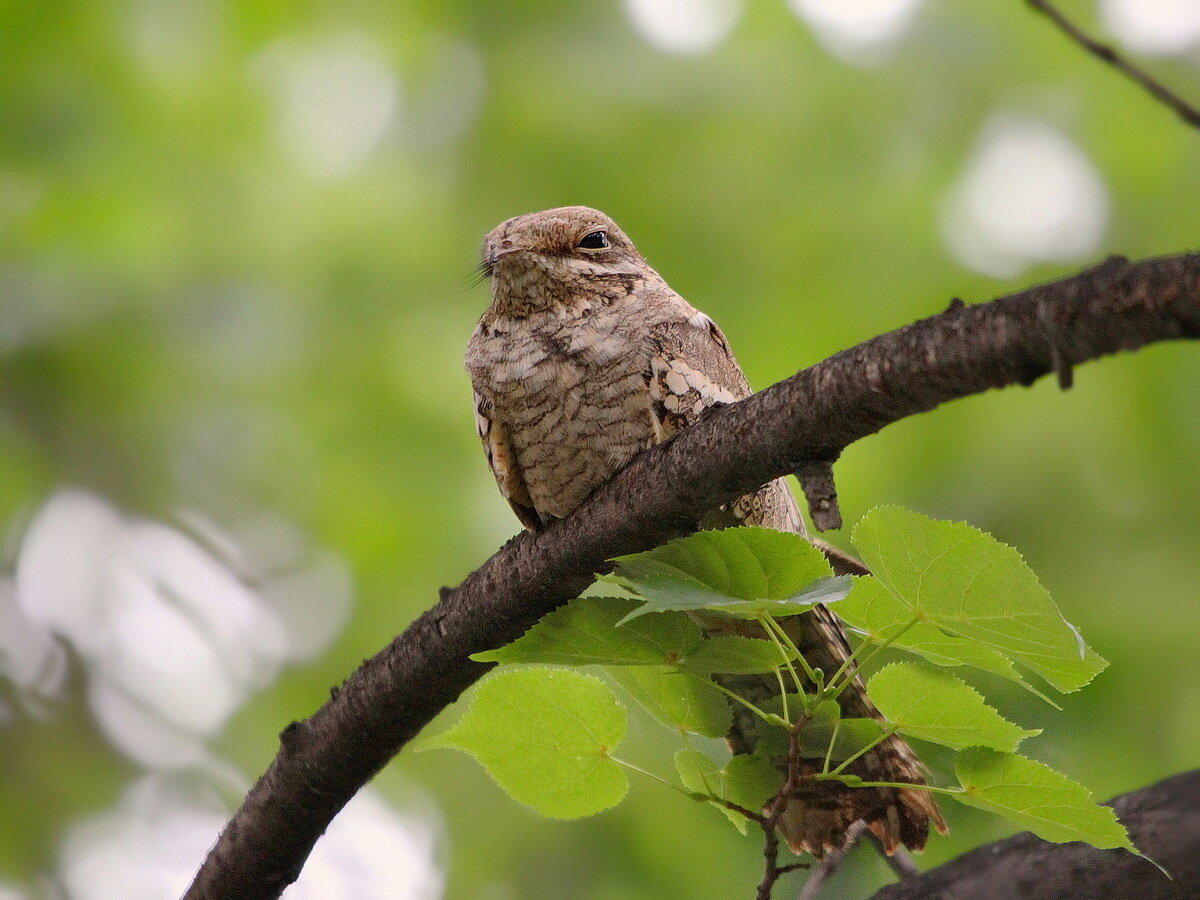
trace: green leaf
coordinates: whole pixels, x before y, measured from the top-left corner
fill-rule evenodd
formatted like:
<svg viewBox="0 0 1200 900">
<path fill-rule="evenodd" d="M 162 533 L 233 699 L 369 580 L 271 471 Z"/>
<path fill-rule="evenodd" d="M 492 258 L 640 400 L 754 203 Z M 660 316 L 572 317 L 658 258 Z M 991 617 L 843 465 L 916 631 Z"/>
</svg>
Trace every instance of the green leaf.
<svg viewBox="0 0 1200 900">
<path fill-rule="evenodd" d="M 958 749 L 979 745 L 1007 752 L 1015 751 L 1020 741 L 1041 731 L 1023 729 L 1000 716 L 975 689 L 949 673 L 914 663 L 896 663 L 883 668 L 869 680 L 868 695 L 887 719 L 903 734 Z"/>
<path fill-rule="evenodd" d="M 613 574 L 602 577 L 619 584 L 647 600 L 645 606 L 627 618 L 651 612 L 710 609 L 745 618 L 756 618 L 762 615 L 788 615 L 806 612 L 819 603 L 831 603 L 843 598 L 851 586 L 848 577 L 834 577 L 825 556 L 802 536 L 761 528 L 732 528 L 723 530 L 700 532 L 642 553 L 617 558 Z"/>
<path fill-rule="evenodd" d="M 829 700 L 818 705 L 811 720 L 802 727 L 798 735 L 798 742 L 801 755 L 805 757 L 823 759 L 828 752 L 831 760 L 841 761 L 852 756 L 865 747 L 876 742 L 883 733 L 883 729 L 877 720 L 866 718 L 840 718 L 841 712 L 836 701 Z M 833 740 L 832 753 L 828 748 Z"/>
<path fill-rule="evenodd" d="M 740 754 L 732 757 L 722 770 L 726 791 L 725 798 L 749 810 L 758 811 L 773 797 L 782 785 L 783 778 L 781 773 L 768 758 L 759 754 Z"/>
<path fill-rule="evenodd" d="M 999 752 L 988 748 L 977 747 L 962 751 L 955 759 L 956 774 L 965 792 L 950 795 L 961 803 L 1001 815 L 1050 842 L 1083 841 L 1101 849 L 1123 848 L 1138 853 L 1124 827 L 1120 824 L 1111 808 L 1096 804 L 1086 788 L 1041 763 L 1013 754 Z"/>
<path fill-rule="evenodd" d="M 907 612 L 954 635 L 978 642 L 1030 668 L 1058 690 L 1069 693 L 1085 685 L 1108 664 L 1084 643 L 1076 629 L 1064 619 L 1057 606 L 1015 549 L 966 524 L 939 521 L 896 507 L 878 507 L 867 514 L 855 527 L 852 539 L 879 582 Z"/>
<path fill-rule="evenodd" d="M 878 721 L 870 718 L 846 718 L 840 720 L 830 757 L 831 761 L 841 761 L 853 756 L 869 745 L 876 743 L 879 737 L 883 735 L 883 729 Z M 807 727 L 800 732 L 800 747 L 802 756 L 823 759 L 828 749 L 832 729 L 827 725 L 815 723 L 811 730 Z"/>
<path fill-rule="evenodd" d="M 904 628 L 913 618 L 912 609 L 899 602 L 874 576 L 855 577 L 853 588 L 848 597 L 837 606 L 838 617 L 876 644 L 891 640 L 890 646 L 919 655 L 928 661 L 944 667 L 969 666 L 1012 680 L 1038 694 L 1014 667 L 1012 661 L 1002 654 L 976 641 L 948 634 L 931 624 L 920 623 Z"/>
<path fill-rule="evenodd" d="M 832 604 L 840 601 L 847 596 L 853 585 L 853 578 L 847 575 L 821 578 L 811 582 L 802 590 L 785 599 L 773 599 L 765 598 L 756 600 L 734 601 L 715 608 L 722 612 L 742 618 L 752 619 L 767 615 L 777 617 L 800 614 L 809 611 L 818 604 Z"/>
<path fill-rule="evenodd" d="M 764 804 L 775 794 L 781 784 L 781 776 L 769 760 L 757 755 L 737 755 L 730 759 L 722 770 L 706 754 L 688 749 L 675 754 L 675 767 L 686 790 L 727 800 L 753 812 L 759 812 Z M 746 834 L 749 820 L 741 814 L 719 803 L 708 801 L 726 816 L 742 834 Z"/>
<path fill-rule="evenodd" d="M 704 640 L 681 661 L 681 665 L 690 671 L 702 674 L 722 673 L 731 674 L 756 674 L 772 672 L 784 663 L 784 657 L 779 646 L 772 641 L 733 635 L 722 635 Z"/>
<path fill-rule="evenodd" d="M 730 707 L 724 696 L 714 687 L 701 680 L 682 673 L 673 666 L 624 666 L 608 669 L 607 674 L 631 695 L 635 701 L 661 723 L 674 730 L 687 733 L 695 733 L 708 737 L 722 737 L 728 732 L 732 717 Z"/>
<path fill-rule="evenodd" d="M 624 771 L 608 757 L 627 731 L 627 712 L 604 683 L 595 677 L 564 669 L 524 668 L 495 672 L 475 687 L 468 712 L 445 732 L 422 744 L 421 749 L 448 748 L 462 750 L 477 759 L 501 788 L 518 801 L 529 805 L 544 816 L 567 819 L 592 815 L 619 803 L 629 787 Z"/>
<path fill-rule="evenodd" d="M 825 759 L 831 740 L 835 743 L 829 759 L 841 761 L 876 741 L 884 732 L 877 720 L 866 718 L 841 718 L 841 709 L 835 700 L 826 700 L 816 706 L 810 718 L 802 727 L 797 736 L 800 755 L 806 758 Z M 758 726 L 760 739 L 755 751 L 767 757 L 785 757 L 789 747 L 788 730 L 761 721 Z M 805 700 L 797 695 L 789 695 L 789 708 L 794 721 Z M 763 703 L 764 711 L 782 714 L 782 701 L 776 697 Z"/>
<path fill-rule="evenodd" d="M 545 616 L 520 638 L 504 647 L 472 655 L 476 661 L 507 663 L 539 663 L 578 666 L 597 664 L 608 665 L 651 665 L 672 662 L 687 655 L 705 643 L 702 629 L 683 614 L 667 614 L 640 618 L 620 627 L 616 624 L 643 604 L 628 598 L 606 597 L 585 597 L 576 599 Z"/>
<path fill-rule="evenodd" d="M 688 791 L 720 797 L 724 796 L 722 779 L 718 765 L 706 754 L 692 749 L 683 749 L 676 753 L 674 759 L 676 769 L 683 785 Z"/>
</svg>

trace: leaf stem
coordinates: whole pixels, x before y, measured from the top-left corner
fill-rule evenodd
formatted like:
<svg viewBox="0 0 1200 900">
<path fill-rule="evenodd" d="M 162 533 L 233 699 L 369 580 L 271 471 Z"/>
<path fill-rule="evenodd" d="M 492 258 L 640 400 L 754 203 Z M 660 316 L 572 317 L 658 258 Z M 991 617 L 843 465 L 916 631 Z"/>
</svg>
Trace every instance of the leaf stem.
<svg viewBox="0 0 1200 900">
<path fill-rule="evenodd" d="M 838 669 L 829 681 L 830 688 L 828 694 L 828 699 L 836 699 L 852 681 L 854 672 L 850 668 L 857 670 L 869 662 L 879 653 L 885 649 L 910 629 L 920 622 L 920 618 L 915 616 L 895 633 L 882 642 L 865 641 L 855 648 Z M 860 661 L 856 659 L 863 650 L 868 647 L 872 648 Z M 839 678 L 844 678 L 841 684 L 836 684 Z"/>
<path fill-rule="evenodd" d="M 773 671 L 779 687 L 782 712 L 782 717 L 790 723 L 791 719 L 788 701 L 788 692 L 780 669 L 777 668 Z"/>
<path fill-rule="evenodd" d="M 690 799 L 692 798 L 693 794 L 686 790 L 647 770 L 625 760 L 610 755 L 608 758 L 615 763 L 633 771 L 637 772 L 658 782 Z"/>
<path fill-rule="evenodd" d="M 834 780 L 841 781 L 851 787 L 885 787 L 903 789 L 919 790 L 948 795 L 960 795 L 966 792 L 961 788 L 945 788 L 923 784 L 900 782 L 886 782 L 864 781 L 855 780 L 852 776 L 839 776 L 817 774 L 810 776 L 815 780 Z"/>
<path fill-rule="evenodd" d="M 824 760 L 822 770 L 822 774 L 828 774 L 833 751 L 840 728 L 843 720 L 840 715 L 836 720 L 830 740 Z"/>
<path fill-rule="evenodd" d="M 797 675 L 788 655 L 789 651 L 801 665 L 812 684 L 816 685 L 818 680 L 815 672 L 800 652 L 783 627 L 773 616 L 761 616 L 758 621 L 773 638 L 778 646 L 783 645 L 788 652 L 784 652 L 785 661 L 796 682 L 798 692 L 804 694 L 804 688 Z"/>
<path fill-rule="evenodd" d="M 711 679 L 681 668 L 677 670 L 687 676 L 722 693 L 740 703 L 765 721 L 778 720 L 778 717 L 764 711 L 735 692 L 728 689 Z"/>
<path fill-rule="evenodd" d="M 831 776 L 837 776 L 850 764 L 881 743 L 896 732 L 895 725 L 890 728 L 885 729 L 881 735 L 861 748 L 845 760 L 836 768 L 832 772 L 822 773 Z"/>
<path fill-rule="evenodd" d="M 732 801 L 727 800 L 723 798 L 715 796 L 708 798 L 710 802 L 717 804 L 731 811 L 739 814 L 750 821 L 761 822 L 764 817 L 760 814 L 752 811 Z"/>
</svg>

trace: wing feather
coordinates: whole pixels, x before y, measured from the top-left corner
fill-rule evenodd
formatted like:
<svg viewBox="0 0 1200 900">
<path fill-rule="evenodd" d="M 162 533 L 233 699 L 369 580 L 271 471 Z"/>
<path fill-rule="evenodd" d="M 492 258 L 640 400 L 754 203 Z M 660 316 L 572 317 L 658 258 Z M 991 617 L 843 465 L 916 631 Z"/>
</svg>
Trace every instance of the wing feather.
<svg viewBox="0 0 1200 900">
<path fill-rule="evenodd" d="M 690 316 L 660 324 L 652 329 L 653 352 L 649 372 L 650 411 L 656 439 L 663 441 L 697 419 L 705 408 L 746 398 L 752 392 L 721 331 L 706 315 L 693 311 Z M 847 829 L 857 820 L 865 820 L 890 853 L 901 842 L 916 850 L 924 846 L 930 820 L 942 831 L 945 826 L 935 801 L 922 791 L 897 791 L 891 788 L 853 789 L 820 782 L 804 782 L 799 786 L 780 823 L 780 832 L 796 852 L 804 850 L 819 856 L 831 847 L 841 846 Z M 721 527 L 738 524 L 755 525 L 805 534 L 797 502 L 783 479 L 777 479 L 705 518 L 701 527 Z M 825 607 L 818 607 L 810 614 L 780 620 L 809 663 L 828 672 L 836 671 L 851 654 L 839 619 Z M 852 771 L 870 780 L 924 783 L 924 770 L 910 747 L 893 736 L 855 762 Z M 752 752 L 760 729 L 755 716 L 736 708 L 728 741 L 733 752 Z M 857 677 L 840 699 L 845 716 L 879 718 L 879 714 L 866 695 L 865 686 Z M 748 698 L 773 696 L 778 691 L 774 683 L 759 676 L 721 676 L 721 683 Z M 722 629 L 708 624 L 709 633 L 719 633 Z M 761 637 L 751 628 L 747 636 Z"/>
<path fill-rule="evenodd" d="M 650 415 L 656 440 L 665 440 L 697 419 L 710 406 L 735 402 L 751 395 L 751 389 L 722 332 L 709 317 L 688 307 L 690 316 L 661 323 L 651 329 L 653 352 L 650 363 L 649 384 Z M 742 497 L 708 517 L 702 525 L 710 527 L 738 524 L 757 525 L 804 534 L 805 528 L 798 507 L 784 480 L 777 479 L 755 492 Z"/>
<path fill-rule="evenodd" d="M 474 399 L 476 428 L 483 444 L 486 458 L 500 491 L 524 526 L 531 531 L 541 530 L 544 525 L 534 506 L 505 427 L 491 416 L 491 403 L 475 390 Z"/>
<path fill-rule="evenodd" d="M 696 312 L 688 318 L 666 321 L 653 326 L 650 331 L 651 353 L 648 386 L 651 418 L 656 440 L 665 440 L 698 418 L 704 410 L 714 405 L 731 403 L 749 396 L 750 388 L 723 335 L 713 321 L 701 313 Z"/>
</svg>

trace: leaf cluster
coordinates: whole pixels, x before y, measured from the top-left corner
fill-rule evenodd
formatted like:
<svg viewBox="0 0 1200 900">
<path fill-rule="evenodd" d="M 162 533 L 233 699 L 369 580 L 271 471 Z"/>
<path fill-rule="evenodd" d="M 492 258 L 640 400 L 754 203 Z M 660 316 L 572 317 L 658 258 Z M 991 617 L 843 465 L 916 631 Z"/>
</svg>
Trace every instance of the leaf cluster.
<svg viewBox="0 0 1200 900">
<path fill-rule="evenodd" d="M 474 658 L 504 665 L 476 687 L 469 709 L 455 725 L 422 746 L 455 748 L 474 756 L 509 795 L 550 817 L 569 818 L 594 814 L 619 803 L 629 788 L 624 768 L 641 770 L 613 755 L 627 731 L 627 712 L 611 683 L 681 738 L 672 778 L 652 776 L 695 800 L 715 806 L 745 833 L 748 822 L 774 827 L 770 815 L 785 780 L 777 760 L 798 755 L 822 761 L 820 771 L 807 777 L 859 787 L 875 785 L 848 771 L 849 765 L 893 734 L 950 748 L 956 755 L 941 784 L 892 786 L 932 792 L 999 815 L 1051 841 L 1085 841 L 1098 847 L 1136 850 L 1111 809 L 1097 805 L 1085 787 L 1019 752 L 1021 741 L 1038 733 L 1007 720 L 958 674 L 972 669 L 1013 681 L 1049 701 L 1046 691 L 1071 692 L 1083 687 L 1107 665 L 1068 621 L 1017 551 L 967 524 L 938 521 L 893 506 L 871 510 L 852 531 L 853 544 L 874 574 L 856 578 L 834 576 L 823 554 L 801 536 L 752 527 L 703 532 L 618 560 L 608 580 L 631 596 L 584 596 L 549 614 L 517 641 Z M 790 640 L 783 619 L 810 613 L 818 604 L 829 605 L 861 639 L 847 663 L 834 673 L 812 668 Z M 717 760 L 692 746 L 692 736 L 722 737 L 738 707 L 759 718 L 761 739 L 753 752 Z M 844 718 L 837 698 L 886 647 L 908 656 L 880 667 L 867 681 L 867 692 L 881 718 Z M 780 689 L 771 701 L 757 703 L 730 687 L 749 674 L 775 679 Z"/>
</svg>

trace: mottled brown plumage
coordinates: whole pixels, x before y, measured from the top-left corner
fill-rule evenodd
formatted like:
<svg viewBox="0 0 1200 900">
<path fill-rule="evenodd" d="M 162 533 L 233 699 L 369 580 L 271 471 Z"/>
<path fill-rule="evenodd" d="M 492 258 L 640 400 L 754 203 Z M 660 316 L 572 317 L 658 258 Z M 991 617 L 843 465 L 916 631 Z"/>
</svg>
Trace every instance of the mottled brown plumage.
<svg viewBox="0 0 1200 900">
<path fill-rule="evenodd" d="M 641 450 L 669 438 L 711 406 L 743 399 L 752 392 L 719 327 L 668 287 L 611 219 L 588 207 L 566 207 L 518 217 L 501 224 L 485 238 L 483 265 L 492 282 L 492 302 L 469 341 L 466 362 L 474 386 L 478 430 L 499 488 L 527 529 L 537 530 L 566 515 Z M 887 788 L 851 789 L 839 784 L 806 780 L 797 789 L 778 828 L 794 850 L 820 854 L 843 843 L 847 827 L 864 819 L 889 851 L 902 843 L 916 851 L 924 847 L 930 822 L 944 830 L 941 814 L 928 792 Z M 805 534 L 797 504 L 782 478 L 712 514 L 702 525 L 745 523 Z M 839 621 L 823 606 L 812 613 L 783 620 L 809 663 L 833 673 L 850 652 Z M 924 783 L 920 764 L 907 744 L 893 736 L 848 768 L 867 780 Z M 739 707 L 728 741 L 734 752 L 751 752 L 757 742 L 757 719 Z M 878 716 L 858 680 L 839 698 L 846 717 Z M 764 696 L 778 691 L 777 682 L 755 676 L 722 680 L 743 693 Z"/>
</svg>

